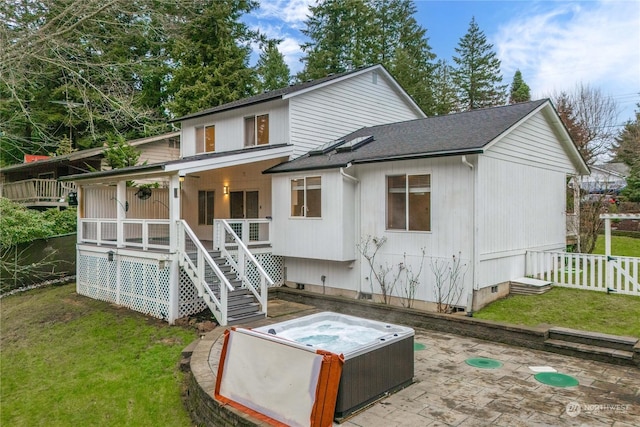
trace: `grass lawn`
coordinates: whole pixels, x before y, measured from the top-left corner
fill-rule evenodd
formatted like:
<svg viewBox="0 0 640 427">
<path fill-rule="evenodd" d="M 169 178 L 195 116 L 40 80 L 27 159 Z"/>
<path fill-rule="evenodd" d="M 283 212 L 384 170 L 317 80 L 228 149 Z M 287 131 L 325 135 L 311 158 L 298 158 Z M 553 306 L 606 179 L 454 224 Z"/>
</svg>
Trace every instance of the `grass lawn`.
<svg viewBox="0 0 640 427">
<path fill-rule="evenodd" d="M 640 257 L 640 238 L 636 238 L 621 236 L 612 236 L 611 246 L 612 254 L 622 256 Z M 593 254 L 605 254 L 605 240 L 604 235 L 600 235 L 597 239 Z"/>
<path fill-rule="evenodd" d="M 513 295 L 493 303 L 478 312 L 474 313 L 474 317 L 514 324 L 533 326 L 544 324 L 618 335 L 640 337 L 640 297 L 634 296 L 608 294 L 601 292 L 555 287 L 543 295 Z"/>
<path fill-rule="evenodd" d="M 181 401 L 182 374 L 178 368 L 181 350 L 197 337 L 194 330 L 172 326 L 155 319 L 99 301 L 76 295 L 74 284 L 43 288 L 3 298 L 0 302 L 0 395 L 1 403 L 0 426 L 103 426 L 126 425 L 157 426 L 191 426 L 191 421 Z"/>
</svg>

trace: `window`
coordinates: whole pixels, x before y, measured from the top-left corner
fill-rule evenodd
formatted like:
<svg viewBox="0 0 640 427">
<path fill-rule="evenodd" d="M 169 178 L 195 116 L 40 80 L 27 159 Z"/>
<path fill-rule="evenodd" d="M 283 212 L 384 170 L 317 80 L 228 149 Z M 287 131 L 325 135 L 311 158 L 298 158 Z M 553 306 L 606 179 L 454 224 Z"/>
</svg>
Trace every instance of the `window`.
<svg viewBox="0 0 640 427">
<path fill-rule="evenodd" d="M 215 151 L 215 126 L 211 126 L 199 127 L 196 128 L 196 153 L 211 152 Z"/>
<path fill-rule="evenodd" d="M 213 225 L 214 215 L 214 191 L 198 191 L 198 225 Z"/>
<path fill-rule="evenodd" d="M 321 177 L 308 177 L 291 180 L 291 216 L 296 217 L 312 217 L 317 218 L 321 217 Z"/>
<path fill-rule="evenodd" d="M 269 144 L 269 118 L 268 114 L 255 116 L 245 117 L 245 123 L 244 121 L 245 131 L 245 141 L 244 143 L 245 147 L 251 146 Z"/>
<path fill-rule="evenodd" d="M 398 176 L 387 176 L 387 229 L 394 230 L 427 231 L 431 231 L 430 222 L 430 175 L 398 175 Z"/>
</svg>

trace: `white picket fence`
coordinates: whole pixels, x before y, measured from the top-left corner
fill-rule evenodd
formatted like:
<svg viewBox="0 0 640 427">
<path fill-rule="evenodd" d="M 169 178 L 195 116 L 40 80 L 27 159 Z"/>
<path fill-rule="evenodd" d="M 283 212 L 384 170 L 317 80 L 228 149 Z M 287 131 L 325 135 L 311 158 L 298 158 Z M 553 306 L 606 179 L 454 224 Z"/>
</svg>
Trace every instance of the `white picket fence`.
<svg viewBox="0 0 640 427">
<path fill-rule="evenodd" d="M 640 296 L 640 286 L 639 282 L 640 258 L 632 257 L 611 256 L 576 253 L 545 251 L 528 251 L 526 255 L 526 276 L 552 282 L 557 286 Z"/>
</svg>

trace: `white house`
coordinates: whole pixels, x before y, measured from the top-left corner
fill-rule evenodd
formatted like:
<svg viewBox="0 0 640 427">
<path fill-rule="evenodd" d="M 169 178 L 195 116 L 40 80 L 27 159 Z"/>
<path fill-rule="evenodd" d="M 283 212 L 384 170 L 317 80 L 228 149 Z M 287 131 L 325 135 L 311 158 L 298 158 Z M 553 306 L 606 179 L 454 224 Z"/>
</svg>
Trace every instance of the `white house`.
<svg viewBox="0 0 640 427">
<path fill-rule="evenodd" d="M 524 276 L 526 250 L 563 249 L 565 244 L 566 177 L 589 172 L 551 103 L 545 100 L 431 118 L 426 117 L 382 66 L 374 66 L 250 97 L 178 119 L 182 124 L 181 160 L 72 177 L 80 186 L 77 292 L 164 318 L 170 322 L 208 306 L 221 324 L 243 322 L 266 314 L 267 287 L 286 284 L 310 291 L 373 299 L 429 309 L 446 302 L 451 308 L 472 311 L 508 291 L 508 281 Z M 126 180 L 150 180 L 169 178 L 169 187 L 145 192 L 126 186 Z M 453 289 L 456 298 L 437 296 Z"/>
<path fill-rule="evenodd" d="M 271 248 L 272 188 L 270 175 L 264 175 L 262 171 L 301 155 L 323 142 L 367 126 L 426 117 L 420 109 L 383 67 L 378 65 L 299 84 L 247 98 L 176 119 L 181 125 L 181 160 L 67 177 L 79 184 L 78 268 L 77 287 L 78 293 L 114 302 L 173 322 L 177 318 L 199 311 L 208 305 L 222 324 L 250 319 L 249 313 L 257 311 L 263 316 L 266 310 L 266 285 L 283 284 L 285 277 L 284 258 L 273 255 Z M 127 181 L 150 182 L 169 181 L 168 187 L 142 191 L 136 187 L 127 187 Z M 242 286 L 248 291 L 231 291 Z"/>
</svg>

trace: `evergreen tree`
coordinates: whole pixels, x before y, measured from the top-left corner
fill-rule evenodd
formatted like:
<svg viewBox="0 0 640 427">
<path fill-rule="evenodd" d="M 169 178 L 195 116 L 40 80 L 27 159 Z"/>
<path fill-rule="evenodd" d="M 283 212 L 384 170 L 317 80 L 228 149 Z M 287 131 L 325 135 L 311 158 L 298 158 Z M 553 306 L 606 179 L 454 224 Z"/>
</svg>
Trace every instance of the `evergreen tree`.
<svg viewBox="0 0 640 427">
<path fill-rule="evenodd" d="M 338 73 L 364 66 L 380 63 L 385 66 L 401 85 L 428 114 L 434 113 L 434 103 L 432 89 L 434 66 L 432 62 L 435 57 L 426 37 L 426 30 L 419 25 L 413 16 L 416 12 L 415 6 L 411 0 L 328 0 L 310 8 L 311 14 L 302 33 L 311 40 L 303 46 L 305 67 L 298 77 L 301 80 L 323 77 L 330 73 Z"/>
<path fill-rule="evenodd" d="M 521 74 L 520 70 L 517 70 L 514 75 L 514 77 L 510 89 L 509 103 L 512 104 L 523 102 L 531 101 L 530 88 L 524 81 Z"/>
<path fill-rule="evenodd" d="M 365 0 L 327 0 L 310 7 L 310 15 L 305 23 L 306 27 L 301 32 L 311 40 L 301 46 L 303 51 L 307 55 L 301 59 L 305 64 L 304 70 L 298 74 L 298 79 L 302 81 L 310 79 L 322 78 L 331 73 L 340 73 L 370 64 L 369 60 L 370 55 L 373 26 L 369 25 L 374 19 L 374 11 Z"/>
<path fill-rule="evenodd" d="M 251 50 L 250 43 L 260 41 L 259 35 L 249 29 L 239 18 L 244 14 L 249 13 L 257 7 L 257 3 L 251 0 L 203 0 L 195 12 L 195 17 L 181 26 L 179 37 L 173 45 L 172 54 L 178 66 L 173 70 L 172 79 L 168 88 L 171 99 L 168 105 L 173 114 L 180 116 L 233 101 L 253 94 L 256 82 L 255 71 L 248 66 Z"/>
<path fill-rule="evenodd" d="M 258 92 L 269 91 L 288 86 L 290 81 L 290 70 L 288 66 L 285 62 L 282 54 L 278 49 L 277 44 L 280 42 L 276 40 L 270 40 L 263 46 L 263 50 L 256 64 L 256 69 L 258 80 Z"/>
<path fill-rule="evenodd" d="M 434 91 L 435 111 L 435 115 L 445 115 L 457 110 L 458 101 L 455 87 L 452 80 L 452 70 L 450 65 L 444 60 L 440 60 L 436 65 L 434 76 L 433 93 Z"/>
<path fill-rule="evenodd" d="M 631 168 L 626 179 L 626 186 L 621 194 L 633 202 L 640 202 L 640 104 L 638 104 L 638 109 L 635 113 L 635 119 L 627 122 L 616 139 L 616 143 L 614 145 L 615 159 L 623 162 Z"/>
<path fill-rule="evenodd" d="M 460 40 L 455 50 L 458 56 L 452 57 L 456 65 L 453 71 L 453 81 L 457 89 L 460 103 L 463 110 L 470 110 L 504 104 L 506 96 L 506 85 L 501 85 L 502 77 L 500 70 L 500 61 L 493 50 L 493 45 L 488 43 L 485 34 L 481 31 L 474 18 L 472 18 L 467 32 Z"/>
<path fill-rule="evenodd" d="M 638 109 L 635 113 L 635 119 L 627 121 L 624 127 L 616 138 L 613 148 L 616 161 L 622 162 L 631 167 L 637 164 L 640 164 L 640 104 L 637 105 Z"/>
</svg>

